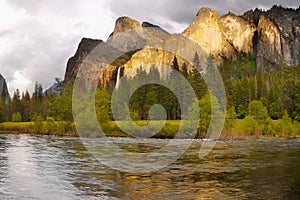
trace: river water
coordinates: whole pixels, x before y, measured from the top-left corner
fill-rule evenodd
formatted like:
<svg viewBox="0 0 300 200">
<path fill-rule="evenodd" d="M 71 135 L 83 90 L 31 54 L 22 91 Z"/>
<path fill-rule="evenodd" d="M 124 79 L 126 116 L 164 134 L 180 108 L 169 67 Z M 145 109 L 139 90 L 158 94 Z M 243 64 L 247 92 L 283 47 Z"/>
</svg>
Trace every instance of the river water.
<svg viewBox="0 0 300 200">
<path fill-rule="evenodd" d="M 201 160 L 198 156 L 202 141 L 194 141 L 188 151 L 179 159 L 165 168 L 153 173 L 143 174 L 126 173 L 117 171 L 103 165 L 89 153 L 78 138 L 46 136 L 14 135 L 0 135 L 0 199 L 44 199 L 49 200 L 72 199 L 300 199 L 300 140 L 262 140 L 218 142 L 208 156 Z M 136 151 L 137 145 L 133 145 L 137 140 L 131 139 L 114 139 L 121 145 L 126 146 L 126 149 Z M 137 146 L 139 149 L 156 147 L 162 140 L 144 139 L 142 144 Z"/>
</svg>

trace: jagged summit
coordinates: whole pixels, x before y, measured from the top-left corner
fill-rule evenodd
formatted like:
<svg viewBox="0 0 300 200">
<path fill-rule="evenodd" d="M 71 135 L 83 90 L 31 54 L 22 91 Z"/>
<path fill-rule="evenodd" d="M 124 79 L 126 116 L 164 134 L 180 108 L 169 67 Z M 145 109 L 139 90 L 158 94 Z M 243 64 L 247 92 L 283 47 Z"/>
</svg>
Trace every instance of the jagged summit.
<svg viewBox="0 0 300 200">
<path fill-rule="evenodd" d="M 232 46 L 228 42 L 225 37 L 223 33 L 222 28 L 220 21 L 220 16 L 213 10 L 209 8 L 201 8 L 198 12 L 196 16 L 191 24 L 182 34 L 188 37 L 197 43 L 202 47 L 204 51 L 208 53 L 217 59 L 216 62 L 220 62 L 222 56 L 228 57 L 232 57 L 234 54 L 234 50 Z"/>
<path fill-rule="evenodd" d="M 67 63 L 67 69 L 66 71 L 64 80 L 66 81 L 70 81 L 75 78 L 78 72 L 79 67 L 88 54 L 98 45 L 103 42 L 102 40 L 92 39 L 87 38 L 83 38 L 80 42 L 78 46 L 77 50 L 74 56 L 69 59 Z"/>
<path fill-rule="evenodd" d="M 138 29 L 142 28 L 142 25 L 136 20 L 130 18 L 126 16 L 121 16 L 123 17 L 119 17 L 116 21 L 114 30 L 113 34 L 115 34 L 131 30 Z"/>
<path fill-rule="evenodd" d="M 282 66 L 295 66 L 299 64 L 300 51 L 300 8 L 296 9 L 284 8 L 280 6 L 274 6 L 269 10 L 265 11 L 258 9 L 250 10 L 239 16 L 231 12 L 220 17 L 217 12 L 209 8 L 200 8 L 191 24 L 183 31 L 182 35 L 188 37 L 200 46 L 207 54 L 211 55 L 217 65 L 221 64 L 224 59 L 234 59 L 246 55 L 256 57 L 256 68 L 263 72 L 275 69 Z M 154 56 L 156 58 L 155 63 L 168 63 L 172 61 L 173 57 L 168 57 L 161 51 L 154 52 L 147 50 L 146 45 L 150 43 L 153 44 L 163 42 L 172 35 L 164 31 L 154 31 L 144 35 L 143 31 L 133 31 L 126 34 L 117 34 L 125 31 L 136 30 L 142 30 L 145 28 L 157 28 L 157 30 L 163 30 L 159 26 L 146 22 L 140 23 L 136 20 L 123 16 L 116 20 L 114 31 L 105 43 L 126 53 L 131 49 L 138 49 L 137 52 L 128 55 L 124 64 L 126 74 L 126 67 L 139 67 L 141 62 L 153 60 Z M 75 55 L 69 60 L 66 75 L 66 80 L 76 76 L 78 68 L 87 54 L 97 45 L 103 41 L 84 38 L 81 42 Z M 109 82 L 113 68 L 105 74 L 105 80 Z"/>
</svg>

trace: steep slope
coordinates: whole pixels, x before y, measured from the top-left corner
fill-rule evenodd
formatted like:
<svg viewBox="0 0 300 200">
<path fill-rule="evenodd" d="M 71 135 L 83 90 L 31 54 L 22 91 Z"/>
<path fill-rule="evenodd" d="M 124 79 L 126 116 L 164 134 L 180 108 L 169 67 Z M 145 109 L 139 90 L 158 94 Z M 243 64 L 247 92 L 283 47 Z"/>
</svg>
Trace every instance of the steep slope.
<svg viewBox="0 0 300 200">
<path fill-rule="evenodd" d="M 232 13 L 227 14 L 221 17 L 220 22 L 222 27 L 222 31 L 226 39 L 234 48 L 237 52 L 242 53 L 249 54 L 253 54 L 253 39 L 256 29 L 255 25 L 254 24 L 247 21 L 242 18 L 237 16 Z"/>
<path fill-rule="evenodd" d="M 78 72 L 78 70 L 83 61 L 90 52 L 98 45 L 104 41 L 100 40 L 96 40 L 85 38 L 83 38 L 80 43 L 76 52 L 75 55 L 68 60 L 67 67 L 64 80 L 67 82 L 71 81 L 71 80 L 75 79 L 76 76 Z"/>
<path fill-rule="evenodd" d="M 270 10 L 265 12 L 257 9 L 253 11 L 252 10 L 245 13 L 242 17 L 247 20 L 256 24 L 257 26 L 257 35 L 254 41 L 253 46 L 257 60 L 257 68 L 263 72 L 276 69 L 281 66 L 297 66 L 299 63 L 299 50 L 300 41 L 299 43 L 300 33 L 300 15 L 299 8 L 295 10 L 293 9 L 284 8 L 279 6 L 273 6 Z"/>
<path fill-rule="evenodd" d="M 289 9 L 275 6 L 268 11 L 264 11 L 257 9 L 248 11 L 241 16 L 230 13 L 220 17 L 216 12 L 208 8 L 201 8 L 192 22 L 181 35 L 189 38 L 200 46 L 205 53 L 212 56 L 216 64 L 219 65 L 226 59 L 231 60 L 246 55 L 250 55 L 256 58 L 256 68 L 263 72 L 269 71 L 284 66 L 295 66 L 299 64 L 300 28 L 300 9 Z M 68 81 L 74 79 L 82 62 L 88 53 L 98 45 L 103 44 L 108 46 L 107 52 L 112 52 L 116 50 L 123 52 L 123 56 L 111 64 L 100 79 L 101 84 L 114 81 L 113 74 L 115 74 L 117 67 L 121 65 L 125 66 L 125 73 L 130 69 L 138 68 L 144 64 L 171 65 L 174 55 L 167 52 L 161 49 L 154 50 L 149 48 L 146 44 L 162 44 L 168 41 L 171 35 L 159 27 L 148 22 L 144 22 L 141 24 L 137 21 L 128 17 L 120 17 L 116 22 L 114 30 L 105 43 L 101 40 L 83 39 L 80 43 L 76 53 L 68 62 L 65 80 Z M 89 65 L 97 67 L 97 63 L 101 65 L 101 61 L 92 61 L 94 62 Z M 179 58 L 178 61 L 180 65 L 185 61 Z M 190 54 L 193 55 L 192 48 Z M 160 69 L 161 73 L 165 70 Z"/>
<path fill-rule="evenodd" d="M 75 79 L 78 72 L 79 68 L 83 63 L 88 54 L 92 52 L 99 45 L 103 46 L 108 55 L 110 54 L 109 52 L 119 51 L 123 52 L 123 56 L 118 58 L 112 63 L 106 63 L 104 60 L 90 59 L 90 67 L 98 68 L 107 64 L 111 64 L 109 66 L 102 75 L 99 79 L 100 84 L 106 84 L 107 82 L 114 81 L 113 75 L 118 66 L 126 63 L 137 50 L 143 49 L 146 45 L 150 43 L 155 44 L 161 42 L 170 34 L 157 26 L 144 21 L 142 25 L 138 22 L 128 17 L 119 17 L 116 21 L 114 32 L 110 35 L 107 41 L 97 40 L 85 38 L 82 39 L 74 56 L 69 59 L 65 75 L 65 82 L 71 81 Z M 132 49 L 136 49 L 136 51 L 132 51 Z M 144 31 L 145 28 L 148 31 Z"/>
<path fill-rule="evenodd" d="M 221 23 L 219 15 L 214 11 L 208 8 L 201 8 L 198 12 L 195 18 L 191 24 L 182 34 L 188 37 L 200 45 L 204 50 L 204 51 L 208 53 L 214 57 L 216 62 L 221 62 L 221 58 L 224 57 L 229 58 L 233 58 L 235 55 L 234 49 L 227 40 L 223 32 Z"/>
<path fill-rule="evenodd" d="M 10 96 L 9 95 L 6 81 L 2 75 L 0 73 L 0 95 L 2 95 L 4 91 L 6 97 Z"/>
</svg>

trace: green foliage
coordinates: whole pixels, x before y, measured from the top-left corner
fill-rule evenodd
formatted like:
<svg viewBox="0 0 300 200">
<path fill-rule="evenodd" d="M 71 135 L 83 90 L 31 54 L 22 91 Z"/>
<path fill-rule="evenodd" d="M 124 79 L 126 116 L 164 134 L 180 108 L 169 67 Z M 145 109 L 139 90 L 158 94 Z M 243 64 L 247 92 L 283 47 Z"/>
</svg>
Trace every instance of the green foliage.
<svg viewBox="0 0 300 200">
<path fill-rule="evenodd" d="M 252 116 L 254 119 L 259 121 L 260 122 L 264 122 L 269 116 L 268 117 L 268 112 L 266 108 L 261 101 L 258 101 L 254 100 L 256 101 L 251 101 L 248 108 L 249 116 Z"/>
<path fill-rule="evenodd" d="M 43 120 L 42 116 L 38 115 L 34 115 L 33 117 L 34 127 L 34 131 L 37 133 L 41 133 L 41 132 L 43 129 Z"/>
<path fill-rule="evenodd" d="M 54 133 L 56 129 L 57 125 L 53 117 L 47 117 L 46 120 L 46 128 L 49 134 L 50 133 Z"/>
<path fill-rule="evenodd" d="M 242 119 L 245 118 L 246 114 L 246 112 L 244 106 L 240 104 L 237 108 L 237 111 L 236 111 L 238 119 Z"/>
<path fill-rule="evenodd" d="M 220 105 L 217 98 L 214 96 L 207 93 L 204 97 L 199 100 L 200 116 L 200 122 L 199 126 L 201 130 L 202 133 L 207 131 L 211 122 L 214 126 L 215 127 L 221 126 L 224 124 L 221 124 L 223 116 L 223 114 L 220 110 Z"/>
<path fill-rule="evenodd" d="M 294 95 L 295 94 L 294 104 L 295 110 L 294 108 L 293 115 L 295 120 L 300 121 L 300 82 L 298 79 L 295 85 L 295 91 Z"/>
<path fill-rule="evenodd" d="M 6 120 L 6 107 L 5 102 L 4 104 L 1 100 L 0 103 L 0 123 L 3 122 L 7 121 Z"/>
<path fill-rule="evenodd" d="M 244 118 L 242 126 L 244 131 L 245 131 L 246 134 L 250 135 L 254 135 L 255 131 L 255 130 L 258 125 L 256 121 L 253 116 L 248 116 Z"/>
<path fill-rule="evenodd" d="M 282 109 L 280 105 L 278 104 L 280 103 L 274 102 L 270 104 L 269 108 L 269 112 L 271 119 L 277 120 L 281 118 L 282 114 Z"/>
<path fill-rule="evenodd" d="M 97 88 L 95 98 L 95 107 L 97 115 L 98 120 L 101 121 L 105 121 L 109 120 L 112 116 L 111 109 L 111 99 L 110 95 L 107 91 L 103 89 Z"/>
<path fill-rule="evenodd" d="M 60 95 L 58 95 L 55 93 L 53 93 L 49 95 L 45 98 L 46 113 L 47 116 L 52 117 L 57 121 L 71 121 L 73 120 L 72 107 L 72 93 L 73 89 L 71 85 L 67 85 L 69 86 L 65 86 Z"/>
<path fill-rule="evenodd" d="M 199 100 L 200 116 L 200 124 L 199 126 L 201 130 L 201 132 L 206 132 L 208 129 L 210 123 L 211 117 L 211 101 L 209 93 L 208 95 L 207 93 L 204 97 Z"/>
<path fill-rule="evenodd" d="M 273 136 L 277 135 L 274 133 L 276 133 L 274 129 L 274 126 L 273 126 L 271 118 L 267 118 L 265 121 L 264 126 L 262 133 L 263 135 L 268 136 Z"/>
<path fill-rule="evenodd" d="M 287 110 L 285 110 L 281 120 L 279 122 L 276 128 L 276 132 L 280 134 L 280 136 L 293 136 L 294 134 L 294 128 L 292 120 L 289 116 Z"/>
<path fill-rule="evenodd" d="M 12 121 L 15 122 L 21 122 L 22 121 L 22 117 L 20 113 L 18 111 L 17 113 L 13 113 L 12 116 Z"/>
<path fill-rule="evenodd" d="M 237 119 L 237 115 L 235 111 L 235 109 L 236 108 L 232 107 L 228 109 L 226 113 L 226 116 L 225 127 L 228 131 L 229 130 L 233 128 L 236 120 Z"/>
</svg>

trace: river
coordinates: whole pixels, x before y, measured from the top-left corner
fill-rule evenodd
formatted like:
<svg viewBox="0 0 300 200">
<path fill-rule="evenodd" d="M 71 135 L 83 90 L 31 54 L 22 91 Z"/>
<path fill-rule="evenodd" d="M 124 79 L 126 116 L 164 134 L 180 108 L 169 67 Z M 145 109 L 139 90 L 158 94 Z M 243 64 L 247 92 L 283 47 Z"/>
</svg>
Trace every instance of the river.
<svg viewBox="0 0 300 200">
<path fill-rule="evenodd" d="M 0 135 L 0 199 L 43 199 L 47 200 L 72 199 L 300 199 L 300 140 L 258 140 L 218 142 L 208 156 L 203 159 L 198 158 L 198 154 L 202 141 L 195 140 L 185 154 L 179 159 L 165 168 L 153 173 L 139 174 L 120 172 L 103 165 L 89 153 L 78 138 L 48 136 L 8 135 Z M 162 140 L 150 139 L 144 139 L 142 145 L 134 145 L 135 139 L 115 139 L 119 144 L 134 152 L 136 148 L 143 149 L 143 144 L 146 148 L 155 148 Z"/>
</svg>

